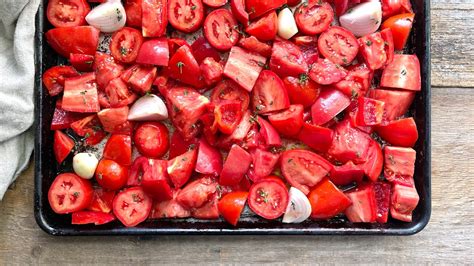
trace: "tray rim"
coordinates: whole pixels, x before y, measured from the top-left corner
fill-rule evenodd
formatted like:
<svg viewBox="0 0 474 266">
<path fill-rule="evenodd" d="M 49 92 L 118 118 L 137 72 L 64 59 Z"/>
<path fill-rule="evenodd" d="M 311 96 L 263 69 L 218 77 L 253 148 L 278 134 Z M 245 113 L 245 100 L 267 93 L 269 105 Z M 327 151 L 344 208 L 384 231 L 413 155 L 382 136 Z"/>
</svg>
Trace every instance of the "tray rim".
<svg viewBox="0 0 474 266">
<path fill-rule="evenodd" d="M 136 227 L 132 228 L 98 229 L 84 231 L 73 229 L 58 229 L 48 223 L 42 210 L 41 198 L 45 196 L 41 193 L 42 184 L 41 169 L 43 162 L 42 156 L 46 151 L 43 146 L 42 124 L 43 119 L 42 112 L 43 85 L 41 78 L 41 73 L 44 37 L 44 5 L 42 0 L 35 18 L 35 92 L 35 120 L 34 124 L 35 130 L 35 150 L 34 154 L 35 166 L 35 173 L 34 214 L 36 223 L 45 233 L 55 236 L 88 236 L 119 235 L 123 236 L 132 235 L 142 236 L 147 235 L 399 235 L 415 235 L 424 229 L 430 220 L 432 203 L 431 198 L 431 44 L 430 36 L 431 32 L 430 1 L 423 0 L 424 23 L 425 33 L 423 37 L 425 41 L 422 73 L 424 74 L 422 82 L 422 89 L 425 96 L 425 133 L 424 144 L 426 148 L 424 160 L 424 184 L 426 191 L 426 198 L 421 220 L 406 228 L 375 228 L 371 229 L 357 228 L 323 228 L 319 227 L 298 229 L 290 228 L 251 228 L 217 229 L 213 228 L 201 229 L 195 228 L 191 229 L 177 228 L 144 228 Z"/>
</svg>

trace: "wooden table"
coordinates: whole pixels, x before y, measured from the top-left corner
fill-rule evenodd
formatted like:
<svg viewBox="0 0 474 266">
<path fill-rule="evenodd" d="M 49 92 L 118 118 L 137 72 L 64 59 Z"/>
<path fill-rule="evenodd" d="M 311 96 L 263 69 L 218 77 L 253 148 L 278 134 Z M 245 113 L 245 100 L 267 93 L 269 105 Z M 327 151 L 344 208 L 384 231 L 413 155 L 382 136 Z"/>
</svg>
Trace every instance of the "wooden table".
<svg viewBox="0 0 474 266">
<path fill-rule="evenodd" d="M 474 75 L 474 48 L 472 44 L 474 33 L 474 2 L 470 0 L 450 0 L 448 4 L 440 0 L 435 0 L 432 4 L 432 184 L 433 210 L 430 223 L 421 233 L 408 237 L 372 237 L 256 236 L 167 236 L 153 238 L 133 237 L 51 237 L 40 230 L 33 218 L 33 163 L 7 193 L 0 205 L 0 263 L 7 262 L 19 264 L 96 263 L 138 263 L 142 264 L 161 263 L 268 263 L 277 262 L 300 263 L 446 263 L 474 263 Z"/>
</svg>

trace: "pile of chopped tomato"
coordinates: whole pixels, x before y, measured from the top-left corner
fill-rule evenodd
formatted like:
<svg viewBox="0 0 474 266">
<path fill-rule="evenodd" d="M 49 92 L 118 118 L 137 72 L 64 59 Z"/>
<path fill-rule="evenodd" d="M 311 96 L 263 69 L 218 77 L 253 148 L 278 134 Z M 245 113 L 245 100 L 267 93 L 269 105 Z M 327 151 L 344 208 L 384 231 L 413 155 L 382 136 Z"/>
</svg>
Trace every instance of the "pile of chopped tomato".
<svg viewBox="0 0 474 266">
<path fill-rule="evenodd" d="M 247 203 L 252 212 L 265 219 L 276 219 L 283 216 L 294 202 L 289 193 L 289 187 L 298 189 L 309 201 L 312 220 L 330 219 L 343 213 L 350 222 L 386 223 L 389 218 L 410 222 L 419 197 L 414 184 L 415 146 L 418 136 L 416 122 L 407 113 L 417 91 L 421 90 L 420 64 L 417 56 L 401 53 L 409 36 L 414 16 L 408 1 L 382 1 L 383 23 L 380 30 L 357 38 L 347 29 L 333 25 L 338 17 L 360 1 L 288 1 L 229 0 L 191 0 L 125 0 L 127 25 L 112 34 L 109 52 L 98 52 L 100 30 L 86 24 L 85 16 L 92 10 L 86 0 L 69 0 L 67 5 L 50 0 L 47 8 L 48 18 L 54 28 L 45 33 L 48 44 L 60 55 L 70 60 L 70 65 L 53 66 L 43 74 L 44 87 L 56 103 L 51 128 L 54 132 L 54 153 L 60 168 L 71 162 L 73 154 L 106 141 L 105 147 L 91 181 L 72 172 L 59 174 L 52 183 L 48 195 L 51 209 L 58 214 L 72 214 L 72 224 L 94 223 L 98 226 L 118 219 L 124 226 L 135 226 L 146 220 L 173 218 L 223 219 L 236 226 Z M 165 104 L 168 118 L 149 116 L 129 121 L 129 114 L 141 98 L 156 94 Z M 278 13 L 285 4 L 296 7 L 294 13 L 299 32 L 290 39 L 279 38 Z M 202 27 L 204 35 L 192 43 L 172 36 L 171 29 L 191 34 Z"/>
</svg>

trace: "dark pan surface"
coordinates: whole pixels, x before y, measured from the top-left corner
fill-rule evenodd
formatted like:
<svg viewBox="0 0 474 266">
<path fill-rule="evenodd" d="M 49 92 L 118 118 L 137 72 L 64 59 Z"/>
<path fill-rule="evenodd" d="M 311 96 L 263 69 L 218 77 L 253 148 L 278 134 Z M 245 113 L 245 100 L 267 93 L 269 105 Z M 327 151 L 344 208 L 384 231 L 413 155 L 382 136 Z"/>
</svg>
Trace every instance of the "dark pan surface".
<svg viewBox="0 0 474 266">
<path fill-rule="evenodd" d="M 420 202 L 413 215 L 412 223 L 406 223 L 390 219 L 388 223 L 383 225 L 375 224 L 354 224 L 342 219 L 333 219 L 329 221 L 309 221 L 299 224 L 283 224 L 278 221 L 266 221 L 250 216 L 243 219 L 237 229 L 223 221 L 179 220 L 147 221 L 134 228 L 125 228 L 119 222 L 115 222 L 101 226 L 87 225 L 71 225 L 70 216 L 55 214 L 49 206 L 47 195 L 49 187 L 56 175 L 56 166 L 52 150 L 53 134 L 49 129 L 54 109 L 54 101 L 44 91 L 41 79 L 42 73 L 51 66 L 64 62 L 48 45 L 44 38 L 44 32 L 52 27 L 46 20 L 45 12 L 47 0 L 41 4 L 36 19 L 37 32 L 35 40 L 36 44 L 35 117 L 36 134 L 35 153 L 35 215 L 38 225 L 46 232 L 52 235 L 148 235 L 171 234 L 269 234 L 299 235 L 303 234 L 314 235 L 410 235 L 421 231 L 429 221 L 431 210 L 431 187 L 430 110 L 430 1 L 416 0 L 412 3 L 416 14 L 414 26 L 408 46 L 408 52 L 417 54 L 421 64 L 422 84 L 422 90 L 416 97 L 411 109 L 411 113 L 415 119 L 419 132 L 419 140 L 414 148 L 417 152 L 417 157 L 414 176 L 417 190 L 420 196 Z"/>
</svg>

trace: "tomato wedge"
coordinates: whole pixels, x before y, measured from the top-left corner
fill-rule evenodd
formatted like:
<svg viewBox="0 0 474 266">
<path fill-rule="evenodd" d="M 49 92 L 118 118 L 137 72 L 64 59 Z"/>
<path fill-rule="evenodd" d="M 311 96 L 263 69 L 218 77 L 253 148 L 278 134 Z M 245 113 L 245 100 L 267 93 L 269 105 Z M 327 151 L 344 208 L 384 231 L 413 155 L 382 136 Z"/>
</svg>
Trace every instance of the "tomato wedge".
<svg viewBox="0 0 474 266">
<path fill-rule="evenodd" d="M 408 186 L 413 186 L 413 178 L 415 165 L 416 155 L 416 151 L 411 148 L 398 147 L 392 146 L 385 146 L 383 150 L 384 154 L 384 176 L 388 181 Z"/>
<path fill-rule="evenodd" d="M 86 208 L 92 200 L 93 192 L 90 182 L 72 173 L 64 173 L 57 176 L 51 185 L 48 192 L 48 199 L 50 206 L 55 213 L 64 214 L 79 211 Z"/>
<path fill-rule="evenodd" d="M 183 45 L 176 52 L 169 61 L 168 70 L 170 77 L 187 84 L 191 85 L 195 87 L 200 88 L 204 87 L 204 82 L 201 74 L 199 65 L 193 55 L 189 46 Z"/>
<path fill-rule="evenodd" d="M 237 145 L 233 145 L 229 153 L 225 162 L 224 163 L 223 168 L 220 175 L 219 183 L 223 185 L 230 186 L 239 184 L 239 183 L 247 172 L 249 168 L 252 161 L 252 156 L 239 146 Z"/>
<path fill-rule="evenodd" d="M 264 179 L 260 181 L 255 183 L 251 187 L 249 191 L 248 198 L 248 202 L 250 209 L 258 215 L 266 219 L 272 220 L 277 218 L 281 216 L 285 211 L 289 201 L 289 196 L 287 188 L 280 182 L 273 179 Z"/>
<path fill-rule="evenodd" d="M 379 223 L 387 223 L 389 210 L 390 208 L 390 204 L 391 188 L 390 184 L 382 182 L 375 182 L 374 184 L 373 182 L 373 187 L 375 195 L 376 203 L 376 221 Z"/>
<path fill-rule="evenodd" d="M 325 177 L 310 193 L 308 196 L 312 209 L 311 218 L 319 220 L 325 219 L 329 219 L 344 211 L 346 209 L 352 204 L 350 199 L 331 182 Z"/>
<path fill-rule="evenodd" d="M 234 81 L 238 84 L 243 88 L 249 92 L 252 90 L 259 76 L 262 69 L 266 62 L 266 58 L 258 54 L 250 52 L 234 45 L 231 49 L 229 56 L 224 69 L 224 75 Z"/>
<path fill-rule="evenodd" d="M 330 181 L 337 185 L 341 186 L 348 185 L 354 182 L 360 183 L 362 180 L 364 176 L 364 170 L 362 169 L 357 165 L 356 165 L 351 161 L 350 161 L 345 164 L 340 166 L 334 166 L 331 172 L 329 177 Z"/>
<path fill-rule="evenodd" d="M 261 16 L 265 14 L 269 11 L 276 9 L 285 4 L 286 4 L 287 0 L 246 0 L 245 2 L 246 10 L 248 13 L 250 17 L 250 19 L 254 19 Z"/>
<path fill-rule="evenodd" d="M 95 145 L 102 141 L 106 134 L 96 114 L 94 114 L 83 118 L 74 122 L 70 125 L 74 132 L 78 135 L 85 138 L 86 145 Z"/>
<path fill-rule="evenodd" d="M 368 158 L 367 154 L 369 145 L 372 140 L 370 136 L 366 133 L 359 130 L 360 129 L 353 128 L 348 120 L 344 120 L 337 124 L 335 128 L 335 133 L 332 144 L 327 153 L 335 159 L 342 163 L 346 163 L 348 161 L 352 161 L 357 164 L 366 162 Z"/>
<path fill-rule="evenodd" d="M 144 37 L 159 37 L 165 35 L 167 27 L 168 21 L 168 11 L 167 7 L 168 3 L 168 0 L 142 0 L 142 33 Z"/>
<path fill-rule="evenodd" d="M 253 182 L 257 182 L 269 176 L 273 171 L 275 167 L 278 162 L 280 155 L 257 148 L 252 154 L 252 159 L 253 159 L 251 167 L 247 173 L 247 177 L 249 177 Z"/>
<path fill-rule="evenodd" d="M 259 114 L 263 114 L 288 108 L 290 105 L 288 95 L 284 85 L 281 79 L 274 72 L 267 70 L 263 70 L 257 80 L 254 87 L 252 94 L 252 109 Z"/>
<path fill-rule="evenodd" d="M 388 58 L 387 54 L 385 50 L 386 45 L 384 40 L 380 32 L 376 32 L 371 34 L 364 36 L 358 39 L 359 45 L 359 50 L 367 65 L 371 70 L 379 69 L 385 66 Z"/>
<path fill-rule="evenodd" d="M 71 53 L 75 53 L 93 55 L 95 54 L 99 41 L 99 37 L 100 31 L 92 26 L 76 26 L 78 27 L 56 28 L 52 29 L 46 32 L 45 36 L 48 43 L 53 49 L 65 58 L 69 58 Z"/>
<path fill-rule="evenodd" d="M 307 72 L 308 66 L 302 52 L 298 46 L 289 41 L 284 40 L 280 39 L 273 43 L 272 53 L 270 61 L 270 69 L 281 77 L 292 76 L 297 76 Z"/>
<path fill-rule="evenodd" d="M 90 204 L 87 208 L 87 210 L 98 212 L 106 213 L 110 213 L 112 210 L 112 206 L 113 200 L 115 196 L 115 192 L 113 191 L 107 191 L 101 188 L 95 188 L 94 190 L 92 202 Z"/>
<path fill-rule="evenodd" d="M 390 28 L 393 34 L 394 48 L 397 50 L 401 50 L 404 48 L 410 34 L 411 29 L 413 24 L 415 14 L 411 13 L 405 13 L 403 14 L 399 14 L 389 18 L 383 22 L 381 28 L 384 29 Z"/>
<path fill-rule="evenodd" d="M 183 32 L 190 33 L 195 31 L 200 28 L 201 25 L 204 18 L 204 8 L 203 4 L 201 0 L 169 0 L 168 7 L 168 15 L 169 23 L 176 29 Z"/>
<path fill-rule="evenodd" d="M 395 54 L 392 62 L 388 65 L 386 67 L 383 72 L 380 84 L 382 87 L 402 89 L 417 91 L 421 91 L 421 83 L 420 64 L 418 59 L 416 55 L 409 55 Z"/>
<path fill-rule="evenodd" d="M 209 57 L 214 59 L 215 61 L 219 62 L 221 59 L 219 52 L 209 43 L 205 37 L 200 37 L 194 41 L 191 46 L 192 53 L 199 64 L 201 64 L 204 60 L 205 59 Z"/>
<path fill-rule="evenodd" d="M 76 112 L 81 112 L 85 113 L 90 112 L 96 112 L 100 111 L 100 106 L 98 100 L 96 77 L 94 73 L 88 73 L 80 76 L 66 79 L 64 86 L 64 91 L 62 103 L 62 108 L 67 111 Z"/>
<path fill-rule="evenodd" d="M 100 52 L 96 52 L 95 57 L 93 68 L 95 72 L 96 76 L 97 85 L 100 90 L 104 90 L 108 86 L 109 82 L 118 77 L 120 77 L 124 69 L 124 67 L 110 55 L 105 53 Z"/>
<path fill-rule="evenodd" d="M 80 120 L 86 116 L 86 114 L 82 113 L 76 113 L 65 111 L 62 107 L 62 102 L 61 100 L 57 100 L 52 120 L 50 129 L 53 130 L 59 130 L 68 128 L 72 125 L 71 124 L 79 120 Z"/>
<path fill-rule="evenodd" d="M 90 12 L 90 7 L 86 0 L 53 0 L 48 2 L 46 14 L 49 22 L 55 27 L 69 27 L 85 25 L 86 23 L 85 17 Z"/>
<path fill-rule="evenodd" d="M 380 124 L 382 122 L 384 107 L 384 102 L 364 97 L 358 97 L 358 101 L 357 124 L 363 126 L 372 126 Z"/>
<path fill-rule="evenodd" d="M 262 41 L 270 41 L 275 39 L 278 29 L 278 20 L 276 12 L 273 11 L 253 22 L 245 28 L 245 32 L 251 35 L 256 37 Z"/>
<path fill-rule="evenodd" d="M 219 212 L 225 220 L 234 226 L 236 226 L 243 210 L 245 206 L 247 200 L 248 192 L 236 191 L 238 192 L 233 192 L 229 193 L 224 196 L 219 200 L 218 205 Z"/>
<path fill-rule="evenodd" d="M 126 189 L 123 191 L 118 193 L 115 198 L 113 204 L 113 211 L 115 216 L 127 227 L 133 227 L 146 220 L 151 210 L 152 206 L 152 202 L 151 198 L 146 195 L 142 188 L 138 187 L 132 187 Z"/>
<path fill-rule="evenodd" d="M 128 27 L 125 27 L 117 31 L 113 34 L 110 44 L 110 48 L 112 56 L 117 60 L 124 63 L 129 63 L 134 62 L 138 55 L 139 50 L 143 42 L 143 38 L 141 32 L 136 29 Z"/>
<path fill-rule="evenodd" d="M 408 147 L 413 147 L 416 142 L 418 138 L 418 132 L 416 124 L 412 117 L 406 118 L 390 122 L 385 125 L 380 125 L 376 127 L 376 131 L 378 135 L 386 141 L 393 145 L 397 146 Z"/>
<path fill-rule="evenodd" d="M 376 222 L 377 215 L 377 211 L 374 187 L 370 185 L 364 185 L 345 193 L 348 198 L 352 201 L 352 205 L 345 210 L 345 214 L 349 220 L 354 223 L 358 223 L 363 222 L 368 223 L 372 223 Z"/>
<path fill-rule="evenodd" d="M 223 102 L 216 106 L 214 110 L 215 118 L 215 123 L 217 124 L 217 128 L 223 133 L 228 135 L 233 133 L 239 123 L 241 119 L 243 114 L 242 109 L 240 102 L 236 101 L 226 101 L 228 102 Z"/>
<path fill-rule="evenodd" d="M 235 83 L 229 80 L 223 80 L 215 86 L 211 94 L 211 102 L 217 106 L 222 103 L 228 101 L 236 101 L 240 102 L 241 106 L 242 112 L 244 112 L 248 109 L 250 98 L 248 92 L 242 89 Z"/>
<path fill-rule="evenodd" d="M 323 56 L 331 61 L 336 64 L 341 65 L 348 65 L 354 60 L 357 55 L 358 51 L 358 44 L 357 40 L 353 34 L 349 31 L 342 27 L 337 26 L 333 26 L 319 36 L 318 43 L 318 50 Z"/>
<path fill-rule="evenodd" d="M 173 198 L 173 192 L 171 188 L 167 171 L 167 167 L 168 163 L 164 160 L 148 159 L 142 167 L 144 168 L 143 173 L 141 180 L 141 185 L 143 189 L 149 196 L 158 201 L 162 201 L 169 200 Z"/>
<path fill-rule="evenodd" d="M 287 91 L 291 104 L 301 104 L 305 108 L 309 107 L 314 104 L 318 97 L 320 93 L 320 86 L 316 83 L 309 79 L 306 74 L 302 74 L 299 78 L 290 76 L 284 78 L 283 82 Z"/>
<path fill-rule="evenodd" d="M 72 220 L 71 224 L 89 224 L 100 225 L 105 224 L 111 222 L 115 220 L 115 216 L 111 214 L 107 213 L 92 211 L 80 211 L 72 213 Z"/>
<path fill-rule="evenodd" d="M 347 76 L 347 71 L 340 66 L 335 64 L 327 59 L 318 59 L 316 63 L 313 64 L 309 73 L 309 77 L 314 81 L 319 84 L 324 85 L 328 85 L 336 83 L 340 81 Z"/>
<path fill-rule="evenodd" d="M 81 54 L 77 54 L 71 53 L 69 59 L 70 64 L 77 70 L 80 71 L 84 72 L 88 72 L 92 71 L 92 67 L 94 62 L 94 56 L 90 55 Z M 66 66 L 61 66 L 64 67 L 68 67 Z"/>
<path fill-rule="evenodd" d="M 372 181 L 376 181 L 379 177 L 382 171 L 384 160 L 382 150 L 379 143 L 374 140 L 371 140 L 368 147 L 367 154 L 367 160 L 365 163 L 358 165 L 361 169 L 363 169 L 366 176 Z"/>
<path fill-rule="evenodd" d="M 143 0 L 125 0 L 124 6 L 126 13 L 126 24 L 131 27 L 141 28 L 142 24 L 142 4 Z"/>
<path fill-rule="evenodd" d="M 43 75 L 42 80 L 45 87 L 47 91 L 50 96 L 55 96 L 64 91 L 65 78 L 76 77 L 80 75 L 73 67 L 69 66 L 55 66 L 48 69 Z"/>
<path fill-rule="evenodd" d="M 272 52 L 272 46 L 271 46 L 266 43 L 259 41 L 256 37 L 252 36 L 248 36 L 250 37 L 244 37 L 240 38 L 238 45 L 241 47 L 253 52 L 257 53 L 265 57 L 270 57 Z"/>
<path fill-rule="evenodd" d="M 155 219 L 178 218 L 183 218 L 190 217 L 191 213 L 188 209 L 184 207 L 176 200 L 176 196 L 179 194 L 179 190 L 173 192 L 173 198 L 169 200 L 159 202 L 155 202 L 154 206 L 150 215 L 150 218 Z"/>
<path fill-rule="evenodd" d="M 60 164 L 63 162 L 75 146 L 74 140 L 62 132 L 58 130 L 56 130 L 54 134 L 53 150 L 57 162 Z"/>
<path fill-rule="evenodd" d="M 218 184 L 215 179 L 207 176 L 205 176 L 187 184 L 177 195 L 176 200 L 182 205 L 187 208 L 199 208 L 203 206 L 211 200 L 216 193 Z"/>
<path fill-rule="evenodd" d="M 112 134 L 107 141 L 103 153 L 103 158 L 113 160 L 120 164 L 125 165 L 131 165 L 132 161 L 132 148 L 131 137 L 127 135 L 117 134 Z"/>
<path fill-rule="evenodd" d="M 222 80 L 223 76 L 223 67 L 220 63 L 215 61 L 213 57 L 209 57 L 204 59 L 200 66 L 201 73 L 206 84 L 206 85 L 210 86 Z"/>
<path fill-rule="evenodd" d="M 246 12 L 245 7 L 245 0 L 230 0 L 231 2 L 231 9 L 232 13 L 237 20 L 244 25 L 247 25 L 249 21 L 249 14 Z"/>
<path fill-rule="evenodd" d="M 374 99 L 382 101 L 385 103 L 384 114 L 384 120 L 391 121 L 401 116 L 407 112 L 414 99 L 415 95 L 414 91 L 402 91 L 379 89 L 369 90 L 369 96 Z"/>
<path fill-rule="evenodd" d="M 347 108 L 350 104 L 350 99 L 340 91 L 330 88 L 326 88 L 321 92 L 320 96 L 312 106 L 311 108 L 312 120 L 313 124 L 318 125 L 322 125 L 328 122 L 336 116 Z"/>
<path fill-rule="evenodd" d="M 229 50 L 238 42 L 239 38 L 239 33 L 236 31 L 237 23 L 233 16 L 231 12 L 226 9 L 217 9 L 208 14 L 204 23 L 204 34 L 206 38 L 213 47 L 221 51 Z"/>
<path fill-rule="evenodd" d="M 221 172 L 223 167 L 222 158 L 220 151 L 208 144 L 205 139 L 200 140 L 196 164 L 195 171 L 202 174 L 206 174 L 218 176 Z"/>
<path fill-rule="evenodd" d="M 312 35 L 319 34 L 323 32 L 328 29 L 330 25 L 334 18 L 334 14 L 333 10 L 329 4 L 325 2 L 321 3 L 316 0 L 310 0 L 305 4 L 301 5 L 296 9 L 295 14 L 295 20 L 299 30 L 304 34 Z"/>
<path fill-rule="evenodd" d="M 284 136 L 292 137 L 298 134 L 304 123 L 303 119 L 303 115 L 304 109 L 302 105 L 291 105 L 287 110 L 274 114 L 270 115 L 268 118 L 270 122 L 277 131 Z"/>
<path fill-rule="evenodd" d="M 176 157 L 168 161 L 167 171 L 171 181 L 175 188 L 179 188 L 183 186 L 190 178 L 195 168 L 197 159 L 198 153 L 197 149 L 193 149 L 188 151 L 183 154 Z"/>
<path fill-rule="evenodd" d="M 304 123 L 298 135 L 297 134 L 297 139 L 301 141 L 316 151 L 323 152 L 327 151 L 331 145 L 333 138 L 334 134 L 333 130 L 328 128 L 315 125 L 306 123 Z"/>
</svg>

